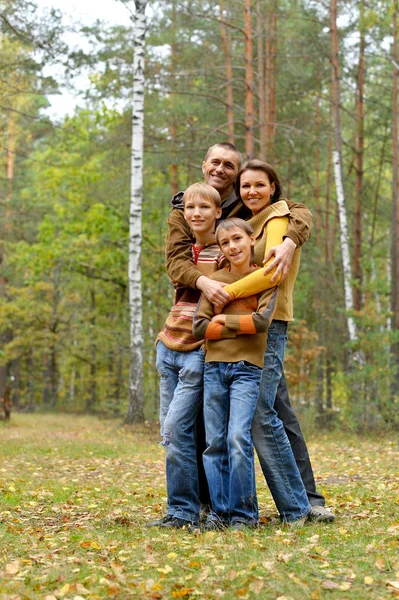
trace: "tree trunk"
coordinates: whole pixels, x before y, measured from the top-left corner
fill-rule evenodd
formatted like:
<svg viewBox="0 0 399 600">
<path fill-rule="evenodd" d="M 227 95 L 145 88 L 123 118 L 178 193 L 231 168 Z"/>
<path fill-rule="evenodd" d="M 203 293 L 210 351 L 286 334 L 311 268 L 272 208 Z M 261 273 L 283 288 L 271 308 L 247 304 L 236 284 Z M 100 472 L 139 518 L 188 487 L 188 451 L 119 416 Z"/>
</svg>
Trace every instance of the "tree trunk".
<svg viewBox="0 0 399 600">
<path fill-rule="evenodd" d="M 273 156 L 274 140 L 276 131 L 277 109 L 276 95 L 277 69 L 277 46 L 278 24 L 278 5 L 277 0 L 270 0 L 267 4 L 266 31 L 266 51 L 265 102 L 266 138 L 266 158 L 269 163 L 273 161 Z"/>
<path fill-rule="evenodd" d="M 221 0 L 219 4 L 220 24 L 221 39 L 225 58 L 226 91 L 227 116 L 228 136 L 228 142 L 234 144 L 235 140 L 234 127 L 233 88 L 233 75 L 231 51 L 231 34 L 229 28 L 225 26 L 224 5 L 223 0 Z M 227 12 L 227 24 L 230 20 L 230 8 L 228 5 Z"/>
<path fill-rule="evenodd" d="M 253 65 L 253 38 L 252 23 L 251 0 L 244 0 L 244 18 L 245 40 L 245 150 L 247 158 L 250 159 L 254 157 L 254 123 L 253 92 L 254 88 Z"/>
<path fill-rule="evenodd" d="M 262 4 L 261 0 L 257 0 L 257 48 L 258 70 L 258 109 L 259 131 L 259 159 L 264 161 L 266 157 L 266 135 L 265 102 L 265 90 L 264 41 L 264 28 L 262 8 Z"/>
<path fill-rule="evenodd" d="M 172 154 L 173 158 L 171 168 L 171 185 L 172 195 L 175 195 L 179 190 L 177 154 L 176 134 L 175 95 L 174 90 L 171 90 L 170 94 L 171 112 L 171 119 L 170 130 Z M 175 80 L 176 41 L 176 0 L 173 0 L 172 5 L 171 43 L 170 75 L 171 81 L 171 86 L 174 86 Z"/>
<path fill-rule="evenodd" d="M 333 85 L 333 97 L 335 144 L 335 150 L 333 150 L 333 159 L 337 201 L 339 215 L 340 233 L 341 252 L 343 271 L 345 308 L 348 313 L 353 312 L 353 298 L 351 284 L 351 278 L 352 280 L 347 220 L 344 194 L 342 158 L 342 144 L 340 114 L 340 75 L 338 55 L 338 40 L 336 0 L 331 0 L 331 38 Z M 350 342 L 354 342 L 357 338 L 357 330 L 355 322 L 351 315 L 347 313 L 347 324 Z"/>
<path fill-rule="evenodd" d="M 142 228 L 142 200 L 143 164 L 144 108 L 144 92 L 145 88 L 144 65 L 146 25 L 145 11 L 147 0 L 135 0 L 134 32 L 133 91 L 132 133 L 131 172 L 131 196 L 129 226 L 129 295 L 130 317 L 130 361 L 129 384 L 129 406 L 125 421 L 127 423 L 144 422 L 143 370 L 143 340 L 142 317 L 141 258 Z"/>
<path fill-rule="evenodd" d="M 354 226 L 354 277 L 353 300 L 355 310 L 360 311 L 362 306 L 362 270 L 361 265 L 362 243 L 362 202 L 363 180 L 364 129 L 364 92 L 365 70 L 365 50 L 364 15 L 364 0 L 360 1 L 360 34 L 359 57 L 357 79 L 356 102 L 356 134 L 355 139 L 356 169 L 355 203 Z"/>
<path fill-rule="evenodd" d="M 398 0 L 393 0 L 393 46 L 392 51 L 393 73 L 392 130 L 392 235 L 391 258 L 391 304 L 392 318 L 391 322 L 392 330 L 396 333 L 399 329 L 399 143 L 398 139 L 399 129 L 398 115 L 399 105 L 399 63 L 398 34 L 397 30 L 398 24 Z M 391 345 L 392 364 L 396 370 L 399 363 L 399 340 Z M 392 380 L 391 391 L 392 398 L 399 396 L 399 377 L 397 371 Z"/>
</svg>

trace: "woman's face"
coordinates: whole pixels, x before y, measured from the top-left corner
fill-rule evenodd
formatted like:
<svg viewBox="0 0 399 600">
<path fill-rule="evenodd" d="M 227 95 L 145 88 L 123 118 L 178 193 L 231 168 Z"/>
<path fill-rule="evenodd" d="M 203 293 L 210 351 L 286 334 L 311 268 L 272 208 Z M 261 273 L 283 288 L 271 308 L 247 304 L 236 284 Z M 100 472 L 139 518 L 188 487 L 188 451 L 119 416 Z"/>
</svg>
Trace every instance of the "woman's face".
<svg viewBox="0 0 399 600">
<path fill-rule="evenodd" d="M 240 181 L 240 195 L 246 207 L 251 210 L 252 214 L 255 215 L 268 206 L 271 202 L 271 198 L 275 190 L 275 186 L 273 182 L 271 185 L 267 174 L 260 170 L 254 170 L 248 169 L 241 174 Z"/>
</svg>

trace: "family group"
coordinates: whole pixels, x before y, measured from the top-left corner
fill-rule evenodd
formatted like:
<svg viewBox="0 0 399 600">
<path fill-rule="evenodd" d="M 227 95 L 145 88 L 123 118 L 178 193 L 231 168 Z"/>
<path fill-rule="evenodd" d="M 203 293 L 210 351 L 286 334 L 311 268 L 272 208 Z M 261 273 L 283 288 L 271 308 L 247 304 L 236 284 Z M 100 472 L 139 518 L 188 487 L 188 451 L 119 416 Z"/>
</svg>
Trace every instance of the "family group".
<svg viewBox="0 0 399 600">
<path fill-rule="evenodd" d="M 160 420 L 162 443 L 166 452 L 167 510 L 166 516 L 148 525 L 176 529 L 192 529 L 201 526 L 202 530 L 255 528 L 259 522 L 254 463 L 254 448 L 282 522 L 293 523 L 311 519 L 319 521 L 334 521 L 334 514 L 325 507 L 325 498 L 317 490 L 307 448 L 299 423 L 290 403 L 283 367 L 288 325 L 293 319 L 293 289 L 299 266 L 301 246 L 309 239 L 313 217 L 305 205 L 282 198 L 281 184 L 275 169 L 266 162 L 254 159 L 243 163 L 241 153 L 230 143 L 220 143 L 209 148 L 202 165 L 205 183 L 196 183 L 172 198 L 166 246 L 166 270 L 175 287 L 175 300 L 164 326 L 156 339 L 157 366 L 160 376 Z"/>
</svg>

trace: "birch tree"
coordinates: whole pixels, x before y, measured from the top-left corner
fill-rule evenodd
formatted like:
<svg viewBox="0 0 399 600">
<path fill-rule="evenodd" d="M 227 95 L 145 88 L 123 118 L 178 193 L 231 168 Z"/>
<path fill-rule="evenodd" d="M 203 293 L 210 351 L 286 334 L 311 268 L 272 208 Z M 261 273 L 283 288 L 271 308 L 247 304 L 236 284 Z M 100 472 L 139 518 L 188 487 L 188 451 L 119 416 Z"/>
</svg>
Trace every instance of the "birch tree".
<svg viewBox="0 0 399 600">
<path fill-rule="evenodd" d="M 144 64 L 146 24 L 145 12 L 147 0 L 135 0 L 134 29 L 133 33 L 134 43 L 133 78 L 132 138 L 131 163 L 131 193 L 129 227 L 129 261 L 128 268 L 129 290 L 130 326 L 130 359 L 129 382 L 129 406 L 125 421 L 130 424 L 144 421 L 143 366 L 143 341 L 142 318 L 141 255 L 142 231 L 142 199 L 143 165 L 144 105 L 144 89 L 145 85 Z"/>
<path fill-rule="evenodd" d="M 333 161 L 340 230 L 340 241 L 343 272 L 345 307 L 347 314 L 347 324 L 350 342 L 355 342 L 357 339 L 357 330 L 355 322 L 350 313 L 352 312 L 354 307 L 351 283 L 352 278 L 349 245 L 347 218 L 344 192 L 342 158 L 342 141 L 340 111 L 340 77 L 338 43 L 337 14 L 337 4 L 336 0 L 331 0 L 330 11 L 331 50 L 332 70 L 332 99 L 334 118 L 335 148 L 333 151 Z"/>
</svg>

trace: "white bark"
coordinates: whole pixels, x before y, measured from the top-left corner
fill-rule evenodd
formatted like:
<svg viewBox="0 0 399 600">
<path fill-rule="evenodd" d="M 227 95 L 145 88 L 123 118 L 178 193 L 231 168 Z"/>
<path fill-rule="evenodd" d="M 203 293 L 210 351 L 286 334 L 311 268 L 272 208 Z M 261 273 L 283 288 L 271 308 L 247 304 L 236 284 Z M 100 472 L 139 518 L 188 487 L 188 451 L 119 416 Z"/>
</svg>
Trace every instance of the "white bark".
<svg viewBox="0 0 399 600">
<path fill-rule="evenodd" d="M 344 288 L 345 308 L 347 312 L 353 311 L 353 300 L 351 282 L 351 267 L 349 247 L 347 219 L 345 203 L 343 183 L 340 152 L 333 150 L 333 158 L 336 192 L 339 218 L 340 232 L 340 241 L 343 271 Z M 353 342 L 357 340 L 357 331 L 355 321 L 348 313 L 347 318 L 347 323 L 350 341 Z"/>
<path fill-rule="evenodd" d="M 143 341 L 142 318 L 141 255 L 142 231 L 142 199 L 143 165 L 144 109 L 144 90 L 145 86 L 144 65 L 146 22 L 145 11 L 147 0 L 135 0 L 134 31 L 133 90 L 132 130 L 131 173 L 131 193 L 129 227 L 129 263 L 128 268 L 129 290 L 130 326 L 130 362 L 129 385 L 129 407 L 126 422 L 130 423 L 144 421 L 143 369 Z"/>
</svg>

